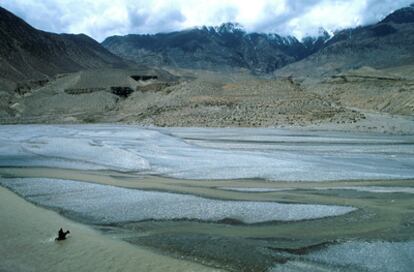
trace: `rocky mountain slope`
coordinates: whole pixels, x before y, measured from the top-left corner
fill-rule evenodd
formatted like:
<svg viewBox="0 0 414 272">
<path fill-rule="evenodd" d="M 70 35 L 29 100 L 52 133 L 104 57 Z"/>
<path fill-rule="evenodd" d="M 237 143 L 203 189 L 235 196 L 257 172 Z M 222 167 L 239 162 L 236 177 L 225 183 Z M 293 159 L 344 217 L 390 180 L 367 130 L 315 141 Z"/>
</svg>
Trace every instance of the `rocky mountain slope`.
<svg viewBox="0 0 414 272">
<path fill-rule="evenodd" d="M 369 66 L 378 69 L 414 64 L 414 5 L 398 10 L 388 16 L 380 22 L 373 25 L 340 31 L 333 38 L 326 42 L 325 46 L 320 50 L 314 54 L 298 62 L 289 65 L 275 72 L 277 76 L 304 76 L 311 77 L 330 76 L 351 69 L 356 69 L 365 66 Z"/>
<path fill-rule="evenodd" d="M 59 34 L 55 34 L 37 30 L 13 14 L 0 7 L 0 77 L 2 80 L 2 88 L 8 87 L 3 85 L 10 85 L 11 83 L 29 79 L 35 79 L 42 78 L 64 72 L 72 72 L 90 68 L 115 67 L 125 67 L 127 66 L 123 60 L 109 52 L 93 39 L 85 35 Z"/>
<path fill-rule="evenodd" d="M 170 33 L 163 33 L 152 35 L 138 35 L 116 36 L 108 38 L 101 44 L 112 52 L 127 59 L 150 65 L 164 65 L 185 68 L 208 69 L 244 68 L 257 73 L 269 73 L 288 64 L 302 59 L 319 50 L 330 36 L 322 30 L 320 38 L 308 38 L 301 42 L 293 37 L 284 37 L 274 34 L 246 33 L 240 25 L 229 23 L 217 27 L 205 27 Z"/>
</svg>

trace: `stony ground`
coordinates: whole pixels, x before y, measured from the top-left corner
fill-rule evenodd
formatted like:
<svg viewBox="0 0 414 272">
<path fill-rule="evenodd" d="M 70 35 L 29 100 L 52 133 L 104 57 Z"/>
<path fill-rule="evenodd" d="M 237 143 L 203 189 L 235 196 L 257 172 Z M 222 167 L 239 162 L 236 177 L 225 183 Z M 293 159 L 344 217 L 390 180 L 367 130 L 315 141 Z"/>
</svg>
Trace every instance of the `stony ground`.
<svg viewBox="0 0 414 272">
<path fill-rule="evenodd" d="M 341 127 L 345 129 L 393 131 L 398 133 L 399 119 L 411 121 L 414 113 L 414 80 L 407 71 L 413 67 L 402 67 L 381 71 L 366 67 L 324 78 L 266 78 L 253 76 L 246 72 L 222 73 L 205 71 L 177 70 L 169 71 L 175 74 L 162 74 L 148 81 L 133 80 L 130 76 L 139 73 L 156 74 L 156 71 L 136 71 L 100 70 L 61 75 L 41 85 L 27 84 L 13 91 L 1 93 L 0 116 L 0 123 L 67 123 L 118 122 L 162 126 L 238 127 Z M 132 92 L 124 95 L 113 91 L 113 87 L 121 87 Z M 380 124 L 390 121 L 395 124 L 393 129 Z M 399 132 L 409 132 L 414 127 L 410 125 Z M 366 124 L 374 121 L 378 123 L 374 126 Z"/>
</svg>

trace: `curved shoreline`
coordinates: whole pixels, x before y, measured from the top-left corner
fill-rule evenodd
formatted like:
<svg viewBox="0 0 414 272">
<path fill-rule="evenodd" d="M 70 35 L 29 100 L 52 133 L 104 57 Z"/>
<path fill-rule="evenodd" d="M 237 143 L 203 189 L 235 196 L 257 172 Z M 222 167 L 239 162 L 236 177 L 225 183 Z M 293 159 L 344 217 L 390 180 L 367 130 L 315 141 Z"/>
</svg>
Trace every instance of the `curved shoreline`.
<svg viewBox="0 0 414 272">
<path fill-rule="evenodd" d="M 0 242 L 0 270 L 7 271 L 116 271 L 219 271 L 208 267 L 188 261 L 157 254 L 138 246 L 134 246 L 121 240 L 111 238 L 96 231 L 87 226 L 76 223 L 59 215 L 52 211 L 38 207 L 24 200 L 5 188 L 0 187 L 0 219 L 1 225 Z M 70 230 L 72 237 L 62 243 L 55 242 L 54 237 L 60 226 Z"/>
</svg>

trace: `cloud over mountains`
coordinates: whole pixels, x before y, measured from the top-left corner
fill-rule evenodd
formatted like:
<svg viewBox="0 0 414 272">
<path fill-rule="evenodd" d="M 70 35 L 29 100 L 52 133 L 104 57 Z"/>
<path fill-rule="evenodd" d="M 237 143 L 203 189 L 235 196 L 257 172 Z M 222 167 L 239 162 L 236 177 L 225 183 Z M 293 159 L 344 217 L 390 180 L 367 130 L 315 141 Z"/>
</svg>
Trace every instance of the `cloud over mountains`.
<svg viewBox="0 0 414 272">
<path fill-rule="evenodd" d="M 284 0 L 261 0 L 251 1 L 229 0 L 211 0 L 207 1 L 189 0 L 58 0 L 2 0 L 1 6 L 15 13 L 39 29 L 60 33 L 85 33 L 100 41 L 110 35 L 123 35 L 131 33 L 149 33 L 166 32 L 204 25 L 218 25 L 225 22 L 237 22 L 245 26 L 247 31 L 266 32 L 273 32 L 285 35 L 293 35 L 299 38 L 316 34 L 321 26 L 329 31 L 373 23 L 379 20 L 396 9 L 409 5 L 414 0 L 298 0 L 294 1 Z"/>
</svg>

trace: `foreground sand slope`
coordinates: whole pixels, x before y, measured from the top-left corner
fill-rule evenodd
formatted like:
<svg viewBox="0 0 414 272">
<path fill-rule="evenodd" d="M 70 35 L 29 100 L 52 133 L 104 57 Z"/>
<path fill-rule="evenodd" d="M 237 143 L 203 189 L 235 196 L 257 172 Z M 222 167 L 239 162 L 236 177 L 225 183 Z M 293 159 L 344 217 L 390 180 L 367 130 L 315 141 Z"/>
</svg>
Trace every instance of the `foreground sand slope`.
<svg viewBox="0 0 414 272">
<path fill-rule="evenodd" d="M 212 269 L 185 261 L 175 259 L 150 252 L 124 242 L 102 235 L 88 227 L 75 223 L 60 216 L 53 212 L 35 206 L 25 201 L 9 191 L 0 187 L 0 224 L 1 228 L 0 237 L 0 271 L 211 271 Z M 62 226 L 71 230 L 72 236 L 66 242 L 54 242 L 55 233 Z"/>
</svg>

